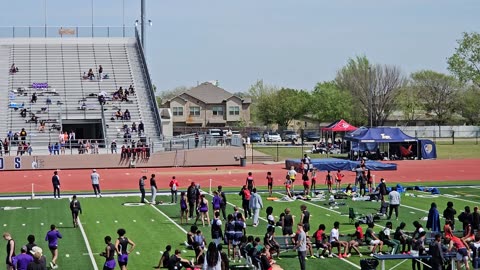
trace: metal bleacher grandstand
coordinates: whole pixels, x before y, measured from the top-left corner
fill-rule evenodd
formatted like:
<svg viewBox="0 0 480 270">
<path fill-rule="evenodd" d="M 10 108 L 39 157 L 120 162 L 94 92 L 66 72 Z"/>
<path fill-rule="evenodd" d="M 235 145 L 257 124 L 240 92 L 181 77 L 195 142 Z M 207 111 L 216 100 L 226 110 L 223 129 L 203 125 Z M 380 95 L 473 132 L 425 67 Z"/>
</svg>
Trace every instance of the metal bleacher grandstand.
<svg viewBox="0 0 480 270">
<path fill-rule="evenodd" d="M 161 119 L 156 104 L 154 94 L 137 32 L 135 36 L 127 37 L 30 37 L 0 38 L 0 90 L 6 98 L 0 99 L 0 113 L 3 119 L 0 123 L 0 132 L 2 141 L 10 130 L 14 133 L 24 128 L 27 132 L 27 138 L 38 154 L 41 149 L 46 150 L 49 143 L 56 143 L 61 130 L 67 132 L 76 130 L 76 139 L 95 140 L 108 147 L 114 139 L 120 148 L 124 141 L 124 125 L 130 127 L 134 121 L 137 125 L 143 121 L 145 132 L 141 137 L 136 133 L 132 132 L 132 139 L 137 141 L 142 140 L 151 145 L 156 143 L 160 147 L 161 135 Z M 121 87 L 126 90 L 132 85 L 135 93 L 128 96 L 128 101 L 113 100 L 113 93 Z M 117 119 L 114 115 L 119 109 L 123 112 L 128 109 L 131 114 L 131 120 Z M 107 100 L 105 105 L 101 106 L 97 96 L 102 92 L 106 92 Z M 96 76 L 93 80 L 83 78 L 90 68 Z M 103 77 L 108 73 L 108 78 L 100 79 L 98 70 L 100 64 L 103 68 Z M 47 122 L 43 132 L 39 131 L 39 124 L 42 120 Z M 18 72 L 12 73 L 8 71 L 13 64 L 18 68 Z M 31 99 L 35 92 L 38 100 L 32 104 Z M 38 122 L 30 121 L 33 114 L 38 118 Z M 22 108 L 27 110 L 26 116 L 21 115 Z"/>
</svg>

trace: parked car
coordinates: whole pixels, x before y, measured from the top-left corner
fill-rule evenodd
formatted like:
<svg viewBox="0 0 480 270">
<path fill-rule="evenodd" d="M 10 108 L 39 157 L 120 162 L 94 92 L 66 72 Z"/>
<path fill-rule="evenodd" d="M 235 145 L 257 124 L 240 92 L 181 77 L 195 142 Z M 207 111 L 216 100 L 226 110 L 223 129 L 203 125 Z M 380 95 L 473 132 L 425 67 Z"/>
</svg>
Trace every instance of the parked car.
<svg viewBox="0 0 480 270">
<path fill-rule="evenodd" d="M 320 136 L 317 132 L 311 131 L 307 132 L 305 132 L 304 135 L 303 139 L 308 142 L 318 141 L 320 140 Z"/>
<path fill-rule="evenodd" d="M 250 138 L 250 142 L 261 142 L 262 139 L 260 134 L 256 132 L 252 132 L 252 134 L 251 132 L 249 136 Z"/>
<path fill-rule="evenodd" d="M 282 140 L 285 141 L 289 141 L 296 140 L 298 139 L 298 135 L 295 131 L 289 130 L 287 130 L 282 133 Z"/>
<path fill-rule="evenodd" d="M 264 136 L 265 141 L 270 142 L 281 142 L 282 140 L 280 134 L 276 132 L 266 132 Z"/>
</svg>

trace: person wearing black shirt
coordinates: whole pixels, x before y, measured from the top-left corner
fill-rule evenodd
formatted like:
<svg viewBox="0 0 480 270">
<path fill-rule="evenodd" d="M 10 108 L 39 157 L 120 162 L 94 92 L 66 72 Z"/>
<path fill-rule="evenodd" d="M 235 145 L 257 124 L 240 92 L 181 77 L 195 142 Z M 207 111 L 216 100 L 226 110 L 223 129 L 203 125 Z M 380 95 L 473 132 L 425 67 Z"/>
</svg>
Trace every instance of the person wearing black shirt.
<svg viewBox="0 0 480 270">
<path fill-rule="evenodd" d="M 74 228 L 78 226 L 78 214 L 81 213 L 82 213 L 82 211 L 80 203 L 77 199 L 76 195 L 73 195 L 72 199 L 70 203 L 70 209 L 72 214 L 73 224 Z"/>
<path fill-rule="evenodd" d="M 302 212 L 300 220 L 300 224 L 301 222 L 303 225 L 304 230 L 307 235 L 310 229 L 309 218 L 310 220 L 310 214 L 307 210 L 307 209 L 306 205 L 301 205 L 300 208 Z"/>
<path fill-rule="evenodd" d="M 261 269 L 268 270 L 272 270 L 272 265 L 271 267 L 270 261 L 267 256 L 266 253 L 266 249 L 262 247 L 260 257 L 260 261 Z"/>
<path fill-rule="evenodd" d="M 430 246 L 429 250 L 429 254 L 432 256 L 430 261 L 432 270 L 442 270 L 443 268 L 444 256 L 442 248 L 441 239 L 441 234 L 436 234 L 435 236 L 435 240 Z"/>
<path fill-rule="evenodd" d="M 156 204 L 157 187 L 156 183 L 155 174 L 152 174 L 150 179 L 151 193 L 152 196 L 151 201 L 152 204 Z"/>
<path fill-rule="evenodd" d="M 52 176 L 52 180 L 53 190 L 54 198 L 56 199 L 58 195 L 58 199 L 60 199 L 60 180 L 58 175 L 58 171 L 54 171 L 54 175 Z"/>
<path fill-rule="evenodd" d="M 106 245 L 105 250 L 105 252 L 100 253 L 100 256 L 102 256 L 106 258 L 105 264 L 104 265 L 103 270 L 112 270 L 115 268 L 116 264 L 114 256 L 115 256 L 115 245 L 111 243 L 111 238 L 110 236 L 106 236 L 104 239 Z"/>
<path fill-rule="evenodd" d="M 141 203 L 145 203 L 145 181 L 147 178 L 146 176 L 142 176 L 139 180 L 139 187 L 141 194 Z"/>
<path fill-rule="evenodd" d="M 443 216 L 446 220 L 450 220 L 451 222 L 451 226 L 452 230 L 454 230 L 455 216 L 457 212 L 456 211 L 453 207 L 453 202 L 449 201 L 447 204 L 447 208 L 443 211 Z"/>
<path fill-rule="evenodd" d="M 189 208 L 189 219 L 192 219 L 193 217 L 193 213 L 196 212 L 195 205 L 197 198 L 197 193 L 195 185 L 194 181 L 193 183 L 192 181 L 190 185 L 187 189 L 187 197 Z"/>
<path fill-rule="evenodd" d="M 218 193 L 222 199 L 220 205 L 220 209 L 222 213 L 223 220 L 226 220 L 226 211 L 227 199 L 225 194 L 222 190 L 222 186 L 218 186 Z"/>
<path fill-rule="evenodd" d="M 379 187 L 380 194 L 380 198 L 383 203 L 385 200 L 385 195 L 387 195 L 387 188 L 385 183 L 385 179 L 383 178 L 381 178 L 381 182 L 378 187 Z"/>
<path fill-rule="evenodd" d="M 180 269 L 184 266 L 191 267 L 189 268 L 194 268 L 194 266 L 192 264 L 192 263 L 185 259 L 181 258 L 180 253 L 181 255 L 181 251 L 177 249 L 176 248 L 174 255 L 171 256 L 168 262 L 168 270 L 175 270 Z"/>
<path fill-rule="evenodd" d="M 156 269 L 164 268 L 168 268 L 169 267 L 170 253 L 171 249 L 171 245 L 167 245 L 166 248 L 166 249 L 163 253 L 158 264 L 155 268 Z"/>
</svg>

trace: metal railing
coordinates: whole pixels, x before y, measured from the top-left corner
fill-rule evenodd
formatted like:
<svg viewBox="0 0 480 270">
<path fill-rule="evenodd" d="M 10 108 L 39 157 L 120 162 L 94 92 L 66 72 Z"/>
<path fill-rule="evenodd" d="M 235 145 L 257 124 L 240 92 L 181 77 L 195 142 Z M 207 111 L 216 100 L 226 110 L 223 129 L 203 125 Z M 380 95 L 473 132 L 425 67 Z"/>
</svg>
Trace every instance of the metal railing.
<svg viewBox="0 0 480 270">
<path fill-rule="evenodd" d="M 135 26 L 135 35 L 137 43 L 137 48 L 141 57 L 141 63 L 144 71 L 144 75 L 146 79 L 147 83 L 147 92 L 149 96 L 151 103 L 152 101 L 155 123 L 156 125 L 157 135 L 161 135 L 162 134 L 161 117 L 158 109 L 158 105 L 156 100 L 152 82 L 151 81 L 150 75 L 145 57 L 137 28 Z"/>
<path fill-rule="evenodd" d="M 117 26 L 119 27 L 109 26 L 52 26 L 45 27 L 39 26 L 14 26 L 8 27 L 4 26 L 0 28 L 0 38 L 65 38 L 96 37 L 135 37 L 135 27 Z"/>
<path fill-rule="evenodd" d="M 195 137 L 195 134 L 189 134 L 170 138 L 162 140 L 162 148 L 166 151 L 184 150 L 193 149 L 203 148 L 218 147 L 243 147 L 243 138 L 235 136 L 231 138 L 225 138 L 221 136 L 214 136 L 206 134 L 199 135 L 198 137 Z"/>
</svg>

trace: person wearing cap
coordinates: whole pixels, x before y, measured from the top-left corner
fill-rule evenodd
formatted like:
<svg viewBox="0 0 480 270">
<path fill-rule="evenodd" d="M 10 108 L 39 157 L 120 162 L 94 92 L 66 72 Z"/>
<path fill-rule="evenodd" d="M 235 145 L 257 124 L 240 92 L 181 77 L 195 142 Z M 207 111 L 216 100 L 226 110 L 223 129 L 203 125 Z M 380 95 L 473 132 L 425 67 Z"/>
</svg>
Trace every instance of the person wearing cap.
<svg viewBox="0 0 480 270">
<path fill-rule="evenodd" d="M 30 262 L 33 262 L 33 257 L 27 254 L 27 246 L 22 246 L 21 250 L 21 254 L 17 255 L 16 258 L 17 261 L 15 266 L 17 270 L 27 270 L 27 268 Z"/>
<path fill-rule="evenodd" d="M 102 197 L 99 184 L 100 175 L 97 173 L 96 169 L 93 169 L 92 171 L 91 178 L 92 186 L 96 197 Z"/>
<path fill-rule="evenodd" d="M 50 263 L 51 268 L 53 269 L 57 269 L 59 265 L 55 264 L 58 257 L 58 239 L 62 239 L 62 236 L 53 223 L 50 227 L 50 231 L 47 232 L 45 239 L 45 241 L 48 241 L 48 245 L 52 255 L 52 259 Z"/>
<path fill-rule="evenodd" d="M 58 195 L 58 199 L 60 199 L 60 179 L 58 175 L 58 170 L 54 171 L 54 176 L 53 174 L 52 179 L 53 191 L 54 199 L 56 199 Z"/>
<path fill-rule="evenodd" d="M 46 259 L 44 255 L 43 257 L 43 251 L 40 247 L 36 246 L 30 251 L 33 256 L 33 261 L 28 264 L 27 269 L 28 270 L 47 270 L 46 265 Z"/>
</svg>

